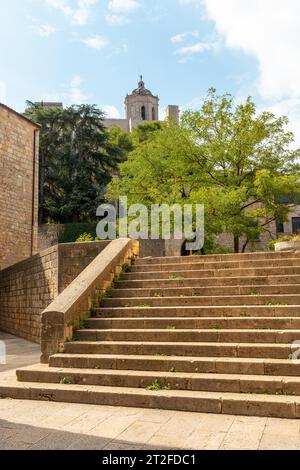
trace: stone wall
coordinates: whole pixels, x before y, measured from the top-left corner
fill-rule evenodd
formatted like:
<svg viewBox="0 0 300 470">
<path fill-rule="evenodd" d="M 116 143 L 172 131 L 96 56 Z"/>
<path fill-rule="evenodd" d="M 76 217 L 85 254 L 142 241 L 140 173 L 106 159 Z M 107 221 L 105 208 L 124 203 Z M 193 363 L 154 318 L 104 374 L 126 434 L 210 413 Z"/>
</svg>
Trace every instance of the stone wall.
<svg viewBox="0 0 300 470">
<path fill-rule="evenodd" d="M 33 123 L 4 105 L 0 104 L 0 223 L 0 269 L 12 265 L 37 253 L 38 196 L 38 171 L 39 126 Z"/>
<path fill-rule="evenodd" d="M 52 246 L 58 245 L 59 241 L 59 237 L 60 231 L 62 226 L 58 224 L 46 224 L 44 225 L 39 225 L 38 230 L 38 252 L 40 252 L 46 250 Z"/>
<path fill-rule="evenodd" d="M 10 333 L 34 342 L 39 343 L 41 331 L 41 313 L 93 260 L 110 242 L 91 242 L 93 243 L 64 244 L 53 247 L 15 265 L 0 271 L 0 330 Z"/>
</svg>

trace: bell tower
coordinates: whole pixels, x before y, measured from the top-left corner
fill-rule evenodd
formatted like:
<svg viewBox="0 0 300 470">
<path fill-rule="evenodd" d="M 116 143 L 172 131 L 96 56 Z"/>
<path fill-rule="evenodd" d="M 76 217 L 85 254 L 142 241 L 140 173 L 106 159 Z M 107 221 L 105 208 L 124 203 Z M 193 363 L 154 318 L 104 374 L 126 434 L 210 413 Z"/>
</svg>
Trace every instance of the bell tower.
<svg viewBox="0 0 300 470">
<path fill-rule="evenodd" d="M 145 88 L 145 84 L 141 75 L 138 87 L 131 94 L 126 96 L 125 103 L 126 118 L 129 123 L 129 128 L 130 132 L 139 125 L 145 122 L 151 122 L 159 120 L 159 100 L 158 96 L 154 96 L 151 91 Z"/>
</svg>

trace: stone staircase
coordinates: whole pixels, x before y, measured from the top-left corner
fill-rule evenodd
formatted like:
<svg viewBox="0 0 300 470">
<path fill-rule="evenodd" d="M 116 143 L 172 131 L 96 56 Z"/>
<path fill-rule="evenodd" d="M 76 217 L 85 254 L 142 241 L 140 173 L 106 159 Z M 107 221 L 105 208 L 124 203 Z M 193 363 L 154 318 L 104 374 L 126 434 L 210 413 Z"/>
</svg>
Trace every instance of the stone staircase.
<svg viewBox="0 0 300 470">
<path fill-rule="evenodd" d="M 180 258 L 153 258 L 138 260 L 129 273 L 125 272 L 103 300 L 101 305 L 87 322 L 85 328 L 77 331 L 76 340 L 66 343 L 64 353 L 51 356 L 49 365 L 38 365 L 17 371 L 18 383 L 0 387 L 0 396 L 35 399 L 126 406 L 158 408 L 215 413 L 300 418 L 300 361 L 294 361 L 292 355 L 300 346 L 292 343 L 300 339 L 300 253 L 286 252 Z"/>
</svg>

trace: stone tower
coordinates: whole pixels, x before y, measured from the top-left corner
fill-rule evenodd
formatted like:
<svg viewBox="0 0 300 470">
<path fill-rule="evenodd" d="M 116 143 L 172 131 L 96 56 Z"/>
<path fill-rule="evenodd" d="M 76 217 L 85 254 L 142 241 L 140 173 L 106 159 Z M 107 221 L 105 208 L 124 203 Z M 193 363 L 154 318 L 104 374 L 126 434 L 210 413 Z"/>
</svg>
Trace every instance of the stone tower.
<svg viewBox="0 0 300 470">
<path fill-rule="evenodd" d="M 131 94 L 126 96 L 125 103 L 126 118 L 129 123 L 129 130 L 130 132 L 139 125 L 145 122 L 159 121 L 159 100 L 158 96 L 154 96 L 151 91 L 145 88 L 145 84 L 142 75 L 138 84 L 138 88 L 134 90 Z"/>
</svg>

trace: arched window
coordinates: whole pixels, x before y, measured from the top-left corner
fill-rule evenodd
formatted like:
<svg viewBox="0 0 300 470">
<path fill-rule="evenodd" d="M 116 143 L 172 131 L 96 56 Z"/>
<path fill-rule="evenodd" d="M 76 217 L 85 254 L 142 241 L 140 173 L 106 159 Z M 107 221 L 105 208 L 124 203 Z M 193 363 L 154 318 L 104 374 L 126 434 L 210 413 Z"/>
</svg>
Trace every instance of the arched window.
<svg viewBox="0 0 300 470">
<path fill-rule="evenodd" d="M 146 110 L 145 106 L 142 106 L 141 110 L 141 114 L 142 120 L 144 120 L 145 122 L 146 118 Z"/>
<path fill-rule="evenodd" d="M 153 106 L 152 111 L 152 121 L 155 121 L 156 120 L 156 116 L 155 109 Z"/>
</svg>

